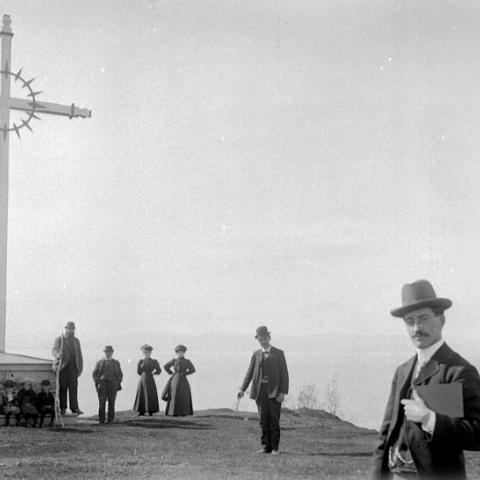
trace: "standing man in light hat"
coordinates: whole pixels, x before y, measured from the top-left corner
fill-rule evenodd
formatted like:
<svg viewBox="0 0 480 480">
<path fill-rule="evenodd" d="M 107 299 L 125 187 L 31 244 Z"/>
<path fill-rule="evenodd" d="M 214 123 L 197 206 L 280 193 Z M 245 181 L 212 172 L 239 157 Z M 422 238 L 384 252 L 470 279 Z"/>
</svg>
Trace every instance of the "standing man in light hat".
<svg viewBox="0 0 480 480">
<path fill-rule="evenodd" d="M 83 358 L 79 339 L 75 337 L 75 322 L 67 322 L 65 326 L 65 333 L 55 339 L 52 351 L 54 358 L 52 368 L 55 373 L 59 368 L 59 388 L 60 410 L 61 415 L 65 414 L 67 406 L 67 390 L 69 394 L 69 405 L 72 413 L 80 414 L 84 413 L 79 409 L 77 396 L 78 386 L 78 378 L 81 374 L 83 370 Z"/>
<path fill-rule="evenodd" d="M 453 304 L 449 299 L 437 297 L 431 283 L 426 280 L 419 280 L 402 287 L 402 306 L 391 311 L 392 316 L 403 318 L 406 329 L 417 351 L 412 358 L 397 368 L 394 376 L 383 422 L 380 429 L 378 443 L 374 453 L 374 464 L 372 479 L 434 479 L 465 480 L 466 476 L 463 450 L 480 450 L 480 380 L 477 370 L 466 360 L 447 346 L 441 335 L 445 320 L 444 311 Z M 444 394 L 441 400 L 454 405 L 455 409 L 464 412 L 457 415 L 442 413 L 439 406 L 430 408 L 427 404 L 433 405 L 433 398 L 423 400 L 420 391 L 426 399 L 426 391 L 438 391 L 441 384 L 450 384 L 451 388 L 442 386 Z M 459 395 L 448 400 L 449 392 L 459 390 Z"/>
<path fill-rule="evenodd" d="M 279 454 L 281 404 L 288 393 L 289 387 L 289 379 L 287 365 L 283 351 L 270 345 L 271 337 L 266 325 L 257 328 L 255 337 L 262 348 L 254 352 L 248 369 L 238 394 L 238 399 L 242 398 L 251 382 L 250 398 L 256 400 L 262 431 L 261 441 L 262 449 L 257 453 Z"/>
</svg>

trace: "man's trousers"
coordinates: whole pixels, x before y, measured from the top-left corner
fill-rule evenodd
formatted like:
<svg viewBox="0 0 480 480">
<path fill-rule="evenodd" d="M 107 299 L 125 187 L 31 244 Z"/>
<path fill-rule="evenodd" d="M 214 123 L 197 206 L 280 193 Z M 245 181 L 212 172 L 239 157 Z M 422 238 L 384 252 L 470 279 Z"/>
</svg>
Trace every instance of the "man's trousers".
<svg viewBox="0 0 480 480">
<path fill-rule="evenodd" d="M 106 380 L 102 380 L 99 385 L 98 389 L 99 405 L 99 423 L 105 423 L 105 417 L 106 403 L 108 400 L 108 422 L 113 422 L 115 414 L 115 401 L 118 389 L 118 382 L 114 380 L 110 381 Z"/>
<path fill-rule="evenodd" d="M 260 424 L 262 432 L 261 442 L 266 452 L 270 452 L 273 450 L 278 450 L 280 437 L 280 425 L 279 425 L 281 410 L 281 402 L 278 402 L 276 398 L 269 398 L 268 393 L 268 384 L 261 384 L 260 392 L 256 401 L 258 410 L 260 417 Z"/>
<path fill-rule="evenodd" d="M 75 412 L 79 410 L 78 403 L 77 395 L 78 387 L 78 380 L 77 369 L 73 363 L 69 363 L 60 371 L 59 378 L 59 388 L 60 410 L 66 410 L 67 406 L 67 389 L 69 394 L 69 403 L 71 411 Z"/>
</svg>

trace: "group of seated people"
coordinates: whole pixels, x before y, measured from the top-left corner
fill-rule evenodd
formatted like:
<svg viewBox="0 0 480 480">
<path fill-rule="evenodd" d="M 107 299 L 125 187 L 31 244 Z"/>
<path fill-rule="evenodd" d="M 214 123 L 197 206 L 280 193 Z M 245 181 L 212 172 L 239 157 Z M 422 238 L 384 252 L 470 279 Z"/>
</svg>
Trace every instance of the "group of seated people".
<svg viewBox="0 0 480 480">
<path fill-rule="evenodd" d="M 5 415 L 5 426 L 9 426 L 12 415 L 16 421 L 16 426 L 22 425 L 26 427 L 43 427 L 44 421 L 47 416 L 50 416 L 50 426 L 52 426 L 55 418 L 55 399 L 53 395 L 50 391 L 50 380 L 43 380 L 40 385 L 42 390 L 37 394 L 32 387 L 32 382 L 26 382 L 18 386 L 15 381 L 8 379 L 0 386 L 4 387 L 0 390 L 0 414 Z"/>
</svg>

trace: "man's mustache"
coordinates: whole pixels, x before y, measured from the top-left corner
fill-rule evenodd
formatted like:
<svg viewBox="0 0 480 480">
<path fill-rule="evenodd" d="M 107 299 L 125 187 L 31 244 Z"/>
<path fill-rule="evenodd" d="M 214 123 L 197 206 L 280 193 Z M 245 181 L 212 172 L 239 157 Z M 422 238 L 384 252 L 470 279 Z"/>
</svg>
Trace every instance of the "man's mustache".
<svg viewBox="0 0 480 480">
<path fill-rule="evenodd" d="M 430 335 L 427 333 L 419 332 L 421 333 L 417 333 L 412 337 L 414 338 L 418 338 L 427 337 Z"/>
</svg>

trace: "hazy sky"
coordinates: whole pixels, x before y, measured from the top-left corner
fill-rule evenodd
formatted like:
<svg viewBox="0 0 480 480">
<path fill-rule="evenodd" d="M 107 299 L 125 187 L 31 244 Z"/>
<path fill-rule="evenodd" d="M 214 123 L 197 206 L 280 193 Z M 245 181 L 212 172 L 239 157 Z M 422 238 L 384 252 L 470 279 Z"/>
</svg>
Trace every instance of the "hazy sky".
<svg viewBox="0 0 480 480">
<path fill-rule="evenodd" d="M 13 16 L 13 70 L 22 67 L 44 100 L 87 107 L 94 111 L 91 120 L 72 120 L 43 115 L 21 139 L 10 139 L 11 176 L 7 340 L 25 334 L 27 346 L 59 332 L 67 319 L 78 322 L 80 338 L 98 332 L 138 330 L 248 333 L 264 322 L 277 333 L 339 332 L 398 333 L 402 326 L 388 314 L 390 309 L 399 305 L 401 284 L 421 278 L 431 279 L 439 294 L 452 298 L 454 306 L 447 316 L 447 331 L 470 336 L 480 334 L 477 302 L 480 285 L 479 209 L 480 205 L 480 5 L 473 1 L 261 1 L 21 0 L 2 0 L 2 11 Z"/>
</svg>

